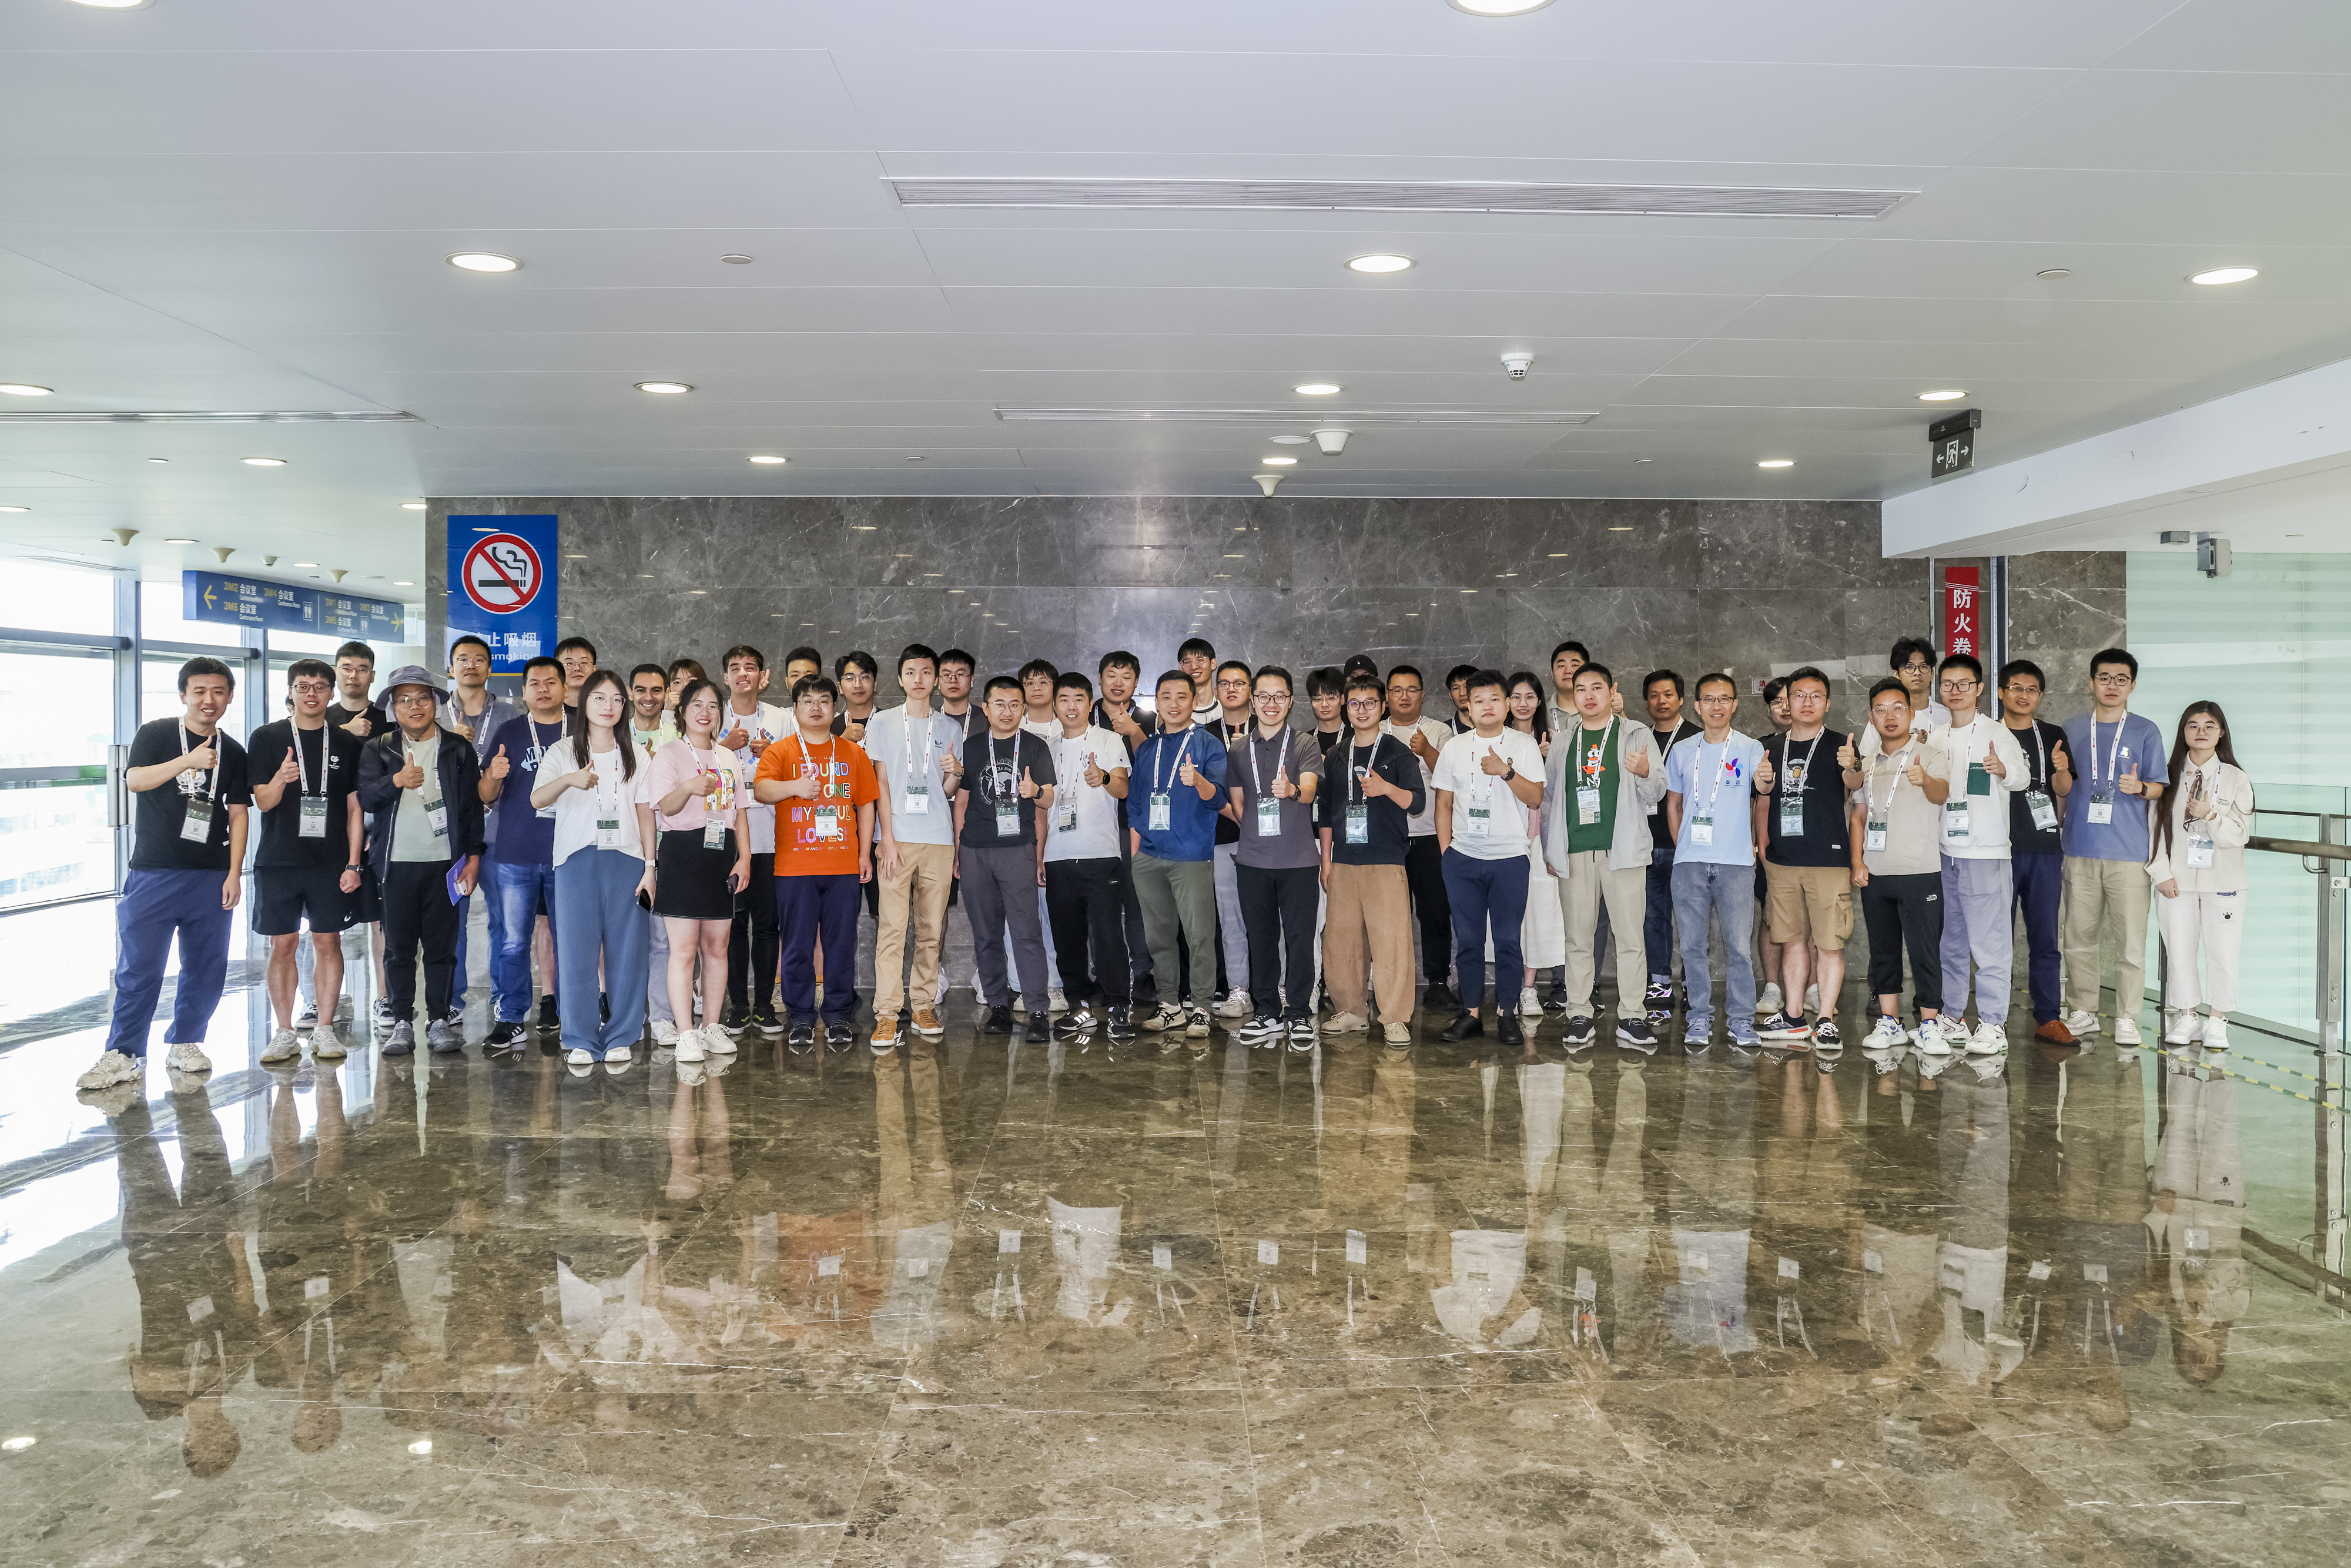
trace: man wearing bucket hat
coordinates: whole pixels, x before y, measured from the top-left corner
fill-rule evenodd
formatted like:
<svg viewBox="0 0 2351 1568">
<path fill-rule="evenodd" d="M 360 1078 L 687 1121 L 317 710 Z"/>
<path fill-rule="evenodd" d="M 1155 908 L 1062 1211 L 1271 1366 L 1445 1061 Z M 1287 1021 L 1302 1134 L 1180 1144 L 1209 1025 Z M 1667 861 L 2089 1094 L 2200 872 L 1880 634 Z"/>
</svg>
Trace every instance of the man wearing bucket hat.
<svg viewBox="0 0 2351 1568">
<path fill-rule="evenodd" d="M 393 723 L 362 749 L 359 776 L 360 806 L 371 815 L 368 856 L 381 888 L 386 953 L 386 990 L 393 1027 L 381 1050 L 386 1057 L 414 1053 L 415 957 L 421 945 L 423 959 L 428 1043 L 436 1053 L 463 1051 L 463 1027 L 447 1017 L 454 990 L 460 899 L 472 892 L 485 842 L 483 810 L 478 796 L 479 765 L 475 749 L 437 722 L 446 691 L 423 666 L 408 665 L 392 672 L 383 696 Z"/>
</svg>

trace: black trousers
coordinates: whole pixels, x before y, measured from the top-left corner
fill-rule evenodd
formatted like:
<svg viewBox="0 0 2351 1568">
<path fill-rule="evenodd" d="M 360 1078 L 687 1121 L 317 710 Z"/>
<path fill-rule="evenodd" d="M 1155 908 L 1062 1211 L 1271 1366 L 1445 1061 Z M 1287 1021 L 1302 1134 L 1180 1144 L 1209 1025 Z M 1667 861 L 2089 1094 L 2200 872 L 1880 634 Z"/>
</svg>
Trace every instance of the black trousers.
<svg viewBox="0 0 2351 1568">
<path fill-rule="evenodd" d="M 1138 894 L 1132 873 L 1133 841 L 1128 829 L 1122 802 L 1120 828 L 1123 938 L 1132 975 L 1130 996 L 1155 989 L 1153 966 Z M 1058 951 L 1061 939 L 1057 931 L 1055 938 Z"/>
<path fill-rule="evenodd" d="M 1237 865 L 1237 889 L 1242 912 L 1252 982 L 1251 990 L 1255 1013 L 1299 1019 L 1313 1017 L 1311 1003 L 1315 977 L 1314 946 L 1321 876 L 1318 866 L 1269 868 Z"/>
<path fill-rule="evenodd" d="M 1898 998 L 1902 981 L 1901 947 L 1907 944 L 1912 971 L 1915 1009 L 1941 1010 L 1941 939 L 1944 922 L 1939 872 L 1900 875 L 1873 875 L 1858 893 L 1870 948 L 1868 982 L 1873 998 L 1892 994 Z"/>
<path fill-rule="evenodd" d="M 1132 1004 L 1125 912 L 1132 880 L 1125 862 L 1118 856 L 1053 861 L 1046 863 L 1046 901 L 1062 990 L 1071 1007 L 1099 996 L 1108 1007 L 1124 1007 Z"/>
<path fill-rule="evenodd" d="M 775 992 L 780 948 L 773 881 L 774 853 L 753 853 L 749 858 L 749 882 L 736 894 L 728 940 L 727 1001 L 737 1009 L 770 1008 Z M 854 966 L 853 951 L 847 959 Z"/>
<path fill-rule="evenodd" d="M 416 953 L 422 946 L 428 1020 L 445 1017 L 453 996 L 460 910 L 447 898 L 446 879 L 452 862 L 444 858 L 434 862 L 389 862 L 382 887 L 382 922 L 385 938 L 385 992 L 394 1021 L 413 1021 L 416 981 Z"/>
<path fill-rule="evenodd" d="M 1448 981 L 1453 939 L 1450 905 L 1443 876 L 1442 858 L 1437 837 L 1433 833 L 1411 838 L 1405 864 L 1408 889 L 1419 931 L 1425 985 L 1443 985 Z M 1476 1005 L 1470 998 L 1464 998 L 1464 1005 Z"/>
</svg>

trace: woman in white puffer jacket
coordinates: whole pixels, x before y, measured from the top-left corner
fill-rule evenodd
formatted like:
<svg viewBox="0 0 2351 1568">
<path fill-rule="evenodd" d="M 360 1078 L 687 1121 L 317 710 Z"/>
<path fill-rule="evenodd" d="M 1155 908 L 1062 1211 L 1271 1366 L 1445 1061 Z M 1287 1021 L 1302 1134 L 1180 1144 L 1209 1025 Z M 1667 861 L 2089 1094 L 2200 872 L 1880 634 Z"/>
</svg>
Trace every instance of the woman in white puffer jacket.
<svg viewBox="0 0 2351 1568">
<path fill-rule="evenodd" d="M 2148 871 L 2158 895 L 2156 911 L 2167 960 L 2164 1040 L 2174 1046 L 2200 1042 L 2208 1051 L 2227 1050 L 2226 1016 L 2237 1004 L 2239 964 L 2248 884 L 2244 859 L 2255 799 L 2251 779 L 2236 764 L 2225 714 L 2215 702 L 2189 703 L 2179 720 L 2170 762 L 2169 787 L 2153 834 Z"/>
</svg>

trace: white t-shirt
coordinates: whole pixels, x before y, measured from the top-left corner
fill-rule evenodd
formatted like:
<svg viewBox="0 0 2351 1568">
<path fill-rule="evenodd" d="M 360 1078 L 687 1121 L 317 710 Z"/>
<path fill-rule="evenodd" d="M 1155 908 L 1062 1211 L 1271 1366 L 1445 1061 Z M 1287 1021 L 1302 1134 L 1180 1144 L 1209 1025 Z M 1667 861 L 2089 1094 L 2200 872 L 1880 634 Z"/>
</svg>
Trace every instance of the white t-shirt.
<svg viewBox="0 0 2351 1568">
<path fill-rule="evenodd" d="M 1128 766 L 1123 741 L 1113 731 L 1090 725 L 1081 737 L 1071 737 L 1061 734 L 1057 733 L 1045 740 L 1052 755 L 1056 783 L 1044 858 L 1046 862 L 1119 857 L 1118 801 L 1104 787 L 1088 786 L 1084 777 L 1086 758 L 1090 752 L 1105 774 Z M 1065 826 L 1074 808 L 1074 826 Z"/>
<path fill-rule="evenodd" d="M 1947 727 L 1952 719 L 1949 710 L 1938 701 L 1930 698 L 1923 709 L 1913 708 L 1912 727 L 1914 734 L 1923 734 L 1938 727 Z M 1881 754 L 1883 743 L 1873 724 L 1864 723 L 1860 727 L 1861 732 L 1856 755 L 1865 758 Z"/>
<path fill-rule="evenodd" d="M 799 733 L 789 709 L 761 702 L 751 715 L 737 714 L 732 694 L 726 697 L 717 732 L 721 736 L 731 734 L 738 724 L 756 740 L 770 741 Z M 743 819 L 751 853 L 772 853 L 775 849 L 775 806 L 756 804 L 747 790 L 743 801 Z M 732 753 L 741 763 L 745 779 L 756 775 L 758 759 L 748 747 Z"/>
<path fill-rule="evenodd" d="M 647 789 L 652 771 L 649 760 L 638 759 L 632 779 L 622 779 L 620 749 L 590 753 L 599 781 L 590 790 L 565 789 L 554 802 L 552 865 L 559 866 L 576 851 L 597 848 L 611 849 L 641 860 L 644 855 L 636 808 L 653 800 Z M 578 770 L 569 737 L 556 745 L 547 758 L 559 773 Z M 599 822 L 617 820 L 618 833 L 609 840 L 600 833 Z"/>
<path fill-rule="evenodd" d="M 897 842 L 950 845 L 954 842 L 953 797 L 946 791 L 939 762 L 943 755 L 960 757 L 964 737 L 960 721 L 934 710 L 927 715 L 927 722 L 915 721 L 910 744 L 908 709 L 903 706 L 875 714 L 867 724 L 862 749 L 886 780 L 893 833 Z M 909 810 L 908 786 L 921 785 L 924 810 Z"/>
<path fill-rule="evenodd" d="M 1021 729 L 1047 742 L 1049 746 L 1061 736 L 1061 724 L 1058 716 L 1045 719 L 1024 717 L 1019 724 Z"/>
<path fill-rule="evenodd" d="M 1448 725 L 1424 715 L 1414 726 L 1402 726 L 1392 720 L 1383 720 L 1382 732 L 1396 737 L 1400 743 L 1408 744 L 1411 733 L 1416 727 L 1433 747 L 1440 750 L 1455 737 Z M 1422 810 L 1408 819 L 1410 837 L 1432 836 L 1436 832 L 1435 799 L 1430 765 L 1420 763 L 1424 788 Z M 1542 774 L 1539 765 L 1534 771 L 1539 778 Z"/>
<path fill-rule="evenodd" d="M 1451 848 L 1475 859 L 1503 860 L 1526 854 L 1531 839 L 1539 831 L 1536 811 L 1523 803 L 1502 778 L 1483 772 L 1479 760 L 1491 751 L 1513 765 L 1520 776 L 1541 782 L 1546 765 L 1534 737 L 1508 727 L 1490 738 L 1470 731 L 1454 737 L 1444 744 L 1430 779 L 1433 789 L 1452 792 Z"/>
<path fill-rule="evenodd" d="M 2032 774 L 2013 729 L 1980 711 L 1966 727 L 1939 727 L 1929 733 L 1926 746 L 1944 761 L 1950 792 L 1938 818 L 1940 853 L 1955 860 L 2006 860 L 2011 852 L 2009 794 L 2028 783 Z M 1970 793 L 1970 764 L 1980 765 L 1988 750 L 1994 750 L 2006 770 L 2004 777 L 1985 772 L 1982 781 L 1989 793 Z M 1963 821 L 1965 832 L 1957 831 Z"/>
</svg>

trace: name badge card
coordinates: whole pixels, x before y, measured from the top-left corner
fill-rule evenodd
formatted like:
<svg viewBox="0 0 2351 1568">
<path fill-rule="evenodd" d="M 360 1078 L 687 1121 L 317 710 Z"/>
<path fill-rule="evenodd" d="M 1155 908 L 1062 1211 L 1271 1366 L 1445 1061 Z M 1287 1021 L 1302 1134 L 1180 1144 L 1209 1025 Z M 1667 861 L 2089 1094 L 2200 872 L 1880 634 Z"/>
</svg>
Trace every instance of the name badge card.
<svg viewBox="0 0 2351 1568">
<path fill-rule="evenodd" d="M 726 827 L 724 819 L 713 812 L 706 812 L 705 827 L 703 831 L 703 847 L 708 851 L 723 851 L 726 846 Z"/>
<path fill-rule="evenodd" d="M 1261 797 L 1256 806 L 1257 835 L 1269 838 L 1279 837 L 1281 831 L 1281 812 L 1280 800 L 1270 797 Z"/>
<path fill-rule="evenodd" d="M 820 841 L 840 841 L 843 836 L 838 806 L 824 803 L 816 807 L 813 812 L 814 836 Z"/>
<path fill-rule="evenodd" d="M 1169 831 L 1172 825 L 1172 796 L 1165 792 L 1155 792 L 1150 798 L 1148 811 L 1148 826 L 1152 831 Z"/>
<path fill-rule="evenodd" d="M 2114 818 L 2115 790 L 2110 784 L 2095 784 L 2091 789 L 2086 812 L 2086 819 L 2089 823 L 2099 825 L 2110 824 Z"/>
<path fill-rule="evenodd" d="M 1711 815 L 1698 815 L 1689 819 L 1687 824 L 1690 843 L 1694 847 L 1710 847 L 1714 841 L 1714 823 Z"/>
<path fill-rule="evenodd" d="M 299 803 L 298 837 L 306 839 L 324 839 L 326 831 L 328 812 L 328 801 L 324 796 L 303 796 Z"/>
<path fill-rule="evenodd" d="M 1368 844 L 1368 805 L 1364 803 L 1351 803 L 1346 807 L 1345 822 L 1345 841 L 1352 845 Z"/>
<path fill-rule="evenodd" d="M 183 840 L 201 843 L 208 841 L 214 813 L 214 805 L 210 800 L 203 797 L 191 797 L 184 801 L 185 813 L 180 836 Z"/>
<path fill-rule="evenodd" d="M 1884 851 L 1887 848 L 1888 833 L 1888 823 L 1883 820 L 1866 821 L 1865 852 L 1876 852 Z"/>
<path fill-rule="evenodd" d="M 1578 826 L 1593 826 L 1599 822 L 1601 815 L 1601 797 L 1599 789 L 1593 785 L 1579 786 L 1576 793 Z"/>
<path fill-rule="evenodd" d="M 1492 812 L 1490 808 L 1471 804 L 1466 808 L 1462 829 L 1467 837 L 1485 838 L 1490 836 Z"/>
<path fill-rule="evenodd" d="M 2046 831 L 2056 828 L 2058 819 L 2053 798 L 2045 789 L 2034 789 L 2027 791 L 2027 802 L 2032 822 L 2036 831 Z"/>
<path fill-rule="evenodd" d="M 926 782 L 908 785 L 903 795 L 903 810 L 905 814 L 912 816 L 928 815 L 931 797 Z"/>
<path fill-rule="evenodd" d="M 995 808 L 996 831 L 998 837 L 1017 837 L 1020 829 L 1019 810 L 1011 805 L 999 802 Z"/>
</svg>

